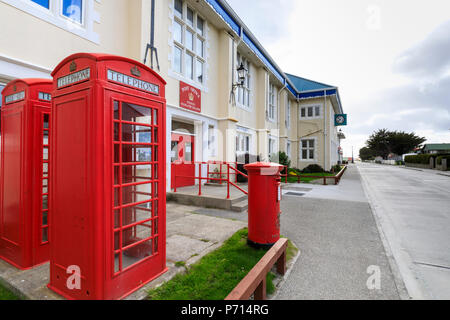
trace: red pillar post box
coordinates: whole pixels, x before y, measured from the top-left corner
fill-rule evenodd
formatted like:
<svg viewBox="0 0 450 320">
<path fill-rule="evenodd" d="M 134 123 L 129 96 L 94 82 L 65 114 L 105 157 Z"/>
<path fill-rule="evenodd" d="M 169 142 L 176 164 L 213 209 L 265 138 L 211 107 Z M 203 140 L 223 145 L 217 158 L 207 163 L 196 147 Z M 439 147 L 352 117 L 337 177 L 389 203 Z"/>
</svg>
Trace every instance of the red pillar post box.
<svg viewBox="0 0 450 320">
<path fill-rule="evenodd" d="M 0 258 L 21 269 L 28 269 L 45 262 L 49 260 L 49 230 L 48 219 L 49 215 L 48 204 L 49 133 L 50 123 L 52 81 L 44 79 L 22 79 L 10 82 L 2 92 L 3 100 L 1 112 L 1 176 L 0 243 Z"/>
<path fill-rule="evenodd" d="M 280 236 L 280 218 L 281 182 L 280 173 L 284 167 L 274 163 L 263 163 L 259 162 L 250 164 L 244 166 L 248 173 L 248 204 L 248 240 L 249 244 L 257 246 L 271 246 L 279 240 Z"/>
<path fill-rule="evenodd" d="M 53 82 L 52 121 L 56 124 L 52 129 L 52 142 L 55 147 L 50 154 L 52 159 L 50 207 L 53 212 L 50 220 L 52 227 L 50 235 L 55 246 L 51 248 L 50 275 L 49 288 L 69 299 L 120 299 L 167 271 L 165 245 L 165 178 L 165 82 L 159 75 L 143 64 L 126 58 L 109 55 L 80 53 L 71 56 L 62 61 L 53 72 Z"/>
</svg>

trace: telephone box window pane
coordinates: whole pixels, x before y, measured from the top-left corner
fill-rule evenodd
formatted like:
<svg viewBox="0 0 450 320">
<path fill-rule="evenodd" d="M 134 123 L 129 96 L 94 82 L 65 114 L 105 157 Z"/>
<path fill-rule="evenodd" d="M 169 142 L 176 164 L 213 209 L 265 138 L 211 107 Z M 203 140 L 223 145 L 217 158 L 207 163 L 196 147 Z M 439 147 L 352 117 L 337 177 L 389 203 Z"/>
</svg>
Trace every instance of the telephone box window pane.
<svg viewBox="0 0 450 320">
<path fill-rule="evenodd" d="M 154 242 L 154 253 L 157 253 L 158 251 L 158 237 L 155 237 Z"/>
<path fill-rule="evenodd" d="M 124 247 L 132 245 L 141 240 L 147 239 L 151 237 L 152 237 L 152 230 L 151 223 L 142 223 L 144 224 L 139 224 L 134 226 L 130 228 L 124 229 L 122 235 L 122 239 L 123 243 L 122 247 Z"/>
<path fill-rule="evenodd" d="M 154 207 L 153 213 L 153 217 L 157 217 L 158 215 L 158 200 L 155 200 L 153 204 L 153 209 Z"/>
<path fill-rule="evenodd" d="M 49 212 L 45 211 L 42 214 L 42 225 L 44 226 L 48 225 L 48 213 Z"/>
<path fill-rule="evenodd" d="M 154 234 L 158 234 L 158 219 L 155 219 L 154 222 Z"/>
<path fill-rule="evenodd" d="M 43 148 L 43 160 L 48 160 L 48 148 Z"/>
<path fill-rule="evenodd" d="M 151 128 L 149 127 L 139 126 L 127 124 L 122 124 L 122 141 L 129 142 L 147 143 L 151 143 L 152 141 Z"/>
<path fill-rule="evenodd" d="M 116 273 L 120 271 L 120 257 L 121 253 L 118 253 L 114 255 L 114 272 Z"/>
<path fill-rule="evenodd" d="M 83 0 L 63 0 L 62 10 L 63 10 L 62 14 L 72 20 L 81 24 L 83 22 L 82 20 L 83 4 Z"/>
<path fill-rule="evenodd" d="M 119 228 L 120 226 L 120 209 L 116 209 L 115 211 L 114 209 L 114 228 Z"/>
<path fill-rule="evenodd" d="M 149 108 L 144 107 L 132 104 L 124 103 L 122 103 L 122 120 L 127 121 L 150 125 L 151 123 L 151 109 Z"/>
<path fill-rule="evenodd" d="M 119 136 L 120 127 L 119 123 L 114 123 L 114 141 L 120 141 Z"/>
<path fill-rule="evenodd" d="M 158 119 L 157 115 L 157 111 L 155 108 L 153 111 L 153 125 L 157 125 L 158 123 L 157 119 Z M 157 141 L 157 139 L 154 140 Z"/>
<path fill-rule="evenodd" d="M 44 145 L 48 145 L 49 143 L 49 135 L 48 131 L 45 130 L 43 134 L 43 143 Z"/>
<path fill-rule="evenodd" d="M 123 269 L 127 268 L 152 255 L 152 241 L 151 239 L 133 247 L 123 251 Z"/>
<path fill-rule="evenodd" d="M 146 147 L 130 145 L 122 145 L 122 162 L 126 163 L 135 162 L 151 162 L 152 160 L 151 156 L 152 152 L 152 148 L 150 147 Z"/>
<path fill-rule="evenodd" d="M 138 166 L 124 166 L 122 169 L 122 183 L 124 184 L 142 182 L 151 180 L 151 165 L 142 165 Z"/>
<path fill-rule="evenodd" d="M 47 242 L 48 240 L 48 228 L 43 228 L 42 231 L 42 242 Z"/>
<path fill-rule="evenodd" d="M 138 206 L 135 206 L 131 207 L 123 208 L 123 226 L 125 227 L 131 224 L 144 221 L 150 219 L 151 219 L 151 209 L 141 208 Z M 151 221 L 147 222 L 146 223 L 146 224 L 151 225 Z"/>
<path fill-rule="evenodd" d="M 114 235 L 114 250 L 119 250 L 120 248 L 120 232 L 115 232 Z"/>
<path fill-rule="evenodd" d="M 49 196 L 45 195 L 42 198 L 42 209 L 44 210 L 48 209 L 48 197 Z"/>
<path fill-rule="evenodd" d="M 43 163 L 43 172 L 44 176 L 46 174 L 48 174 L 48 163 Z"/>
<path fill-rule="evenodd" d="M 114 168 L 114 185 L 119 185 L 120 183 L 120 175 L 119 177 L 120 171 L 120 167 L 116 166 Z"/>
<path fill-rule="evenodd" d="M 49 116 L 48 114 L 44 114 L 44 129 L 48 129 L 49 127 Z"/>
<path fill-rule="evenodd" d="M 30 0 L 33 2 L 47 9 L 49 9 L 49 0 Z"/>
<path fill-rule="evenodd" d="M 119 120 L 120 120 L 119 115 L 119 103 L 118 101 L 114 101 L 114 119 Z"/>
<path fill-rule="evenodd" d="M 120 144 L 114 144 L 114 163 L 119 163 L 120 161 Z"/>
<path fill-rule="evenodd" d="M 152 199 L 151 193 L 152 191 L 152 187 L 151 183 L 147 184 L 146 184 L 134 186 L 122 187 L 122 205 L 123 205 L 140 202 L 144 201 L 148 201 Z"/>
<path fill-rule="evenodd" d="M 45 194 L 49 193 L 48 192 L 48 187 L 44 186 L 43 187 L 42 193 Z"/>
</svg>

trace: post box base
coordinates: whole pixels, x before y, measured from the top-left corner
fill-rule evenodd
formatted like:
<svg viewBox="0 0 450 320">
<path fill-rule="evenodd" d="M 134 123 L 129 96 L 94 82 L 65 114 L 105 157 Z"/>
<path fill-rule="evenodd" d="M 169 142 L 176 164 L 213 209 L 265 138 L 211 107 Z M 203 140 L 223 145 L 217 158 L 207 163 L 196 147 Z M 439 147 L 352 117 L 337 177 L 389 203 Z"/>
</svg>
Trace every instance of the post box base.
<svg viewBox="0 0 450 320">
<path fill-rule="evenodd" d="M 268 249 L 272 247 L 275 243 L 276 242 L 268 244 L 263 244 L 251 241 L 250 239 L 247 239 L 247 244 L 252 247 L 258 249 L 265 248 L 263 249 Z"/>
</svg>

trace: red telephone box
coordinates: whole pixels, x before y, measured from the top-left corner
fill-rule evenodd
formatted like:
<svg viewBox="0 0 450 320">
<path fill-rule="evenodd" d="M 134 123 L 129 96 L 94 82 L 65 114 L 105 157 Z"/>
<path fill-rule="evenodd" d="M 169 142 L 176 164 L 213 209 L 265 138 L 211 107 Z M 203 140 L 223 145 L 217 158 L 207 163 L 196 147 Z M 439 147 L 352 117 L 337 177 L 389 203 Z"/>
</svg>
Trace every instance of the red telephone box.
<svg viewBox="0 0 450 320">
<path fill-rule="evenodd" d="M 143 64 L 126 58 L 110 55 L 81 53 L 70 56 L 61 62 L 53 72 L 52 131 L 52 152 L 50 208 L 53 213 L 50 221 L 52 226 L 50 237 L 55 246 L 51 247 L 50 278 L 49 288 L 69 299 L 121 299 L 166 271 L 165 199 L 165 82 L 159 75 Z"/>
<path fill-rule="evenodd" d="M 24 79 L 11 81 L 2 91 L 3 101 L 1 112 L 1 176 L 0 251 L 0 258 L 21 269 L 28 269 L 45 262 L 49 260 L 48 187 L 49 171 L 49 139 L 52 81 L 44 79 Z"/>
</svg>

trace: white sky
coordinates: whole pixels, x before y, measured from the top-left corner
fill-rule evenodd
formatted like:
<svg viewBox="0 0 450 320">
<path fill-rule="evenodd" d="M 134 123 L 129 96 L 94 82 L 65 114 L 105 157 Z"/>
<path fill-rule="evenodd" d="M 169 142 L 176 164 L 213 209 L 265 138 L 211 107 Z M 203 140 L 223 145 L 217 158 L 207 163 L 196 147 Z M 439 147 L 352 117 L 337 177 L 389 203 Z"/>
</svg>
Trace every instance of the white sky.
<svg viewBox="0 0 450 320">
<path fill-rule="evenodd" d="M 342 128 L 348 138 L 343 142 L 344 156 L 349 156 L 354 145 L 355 156 L 373 131 L 380 128 L 413 132 L 429 139 L 428 143 L 437 142 L 450 142 L 450 99 L 443 94 L 450 90 L 450 23 L 450 0 L 245 0 L 228 0 L 228 2 L 281 68 L 286 72 L 339 87 L 344 110 L 349 116 L 349 126 Z"/>
</svg>

